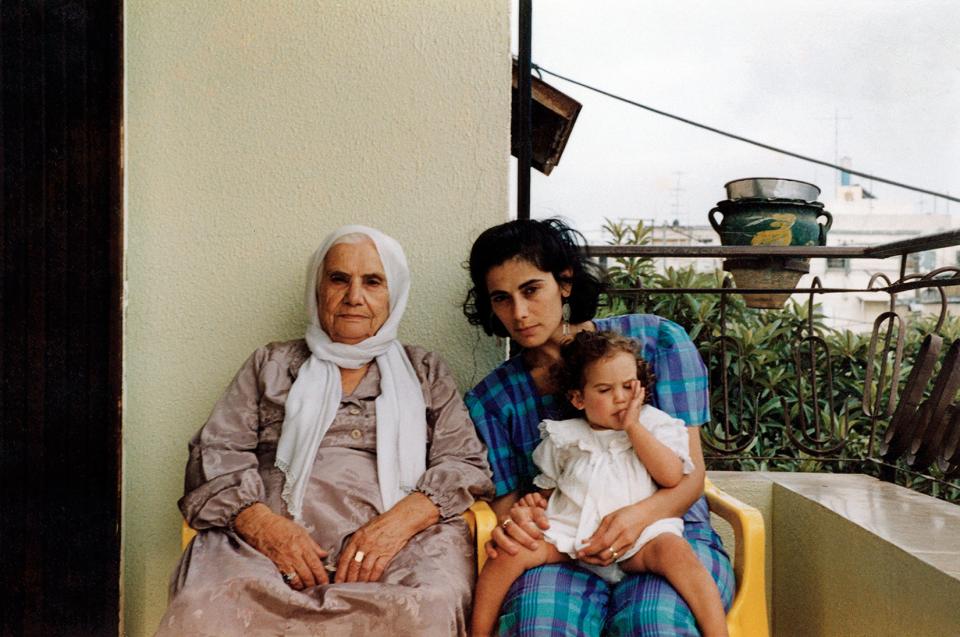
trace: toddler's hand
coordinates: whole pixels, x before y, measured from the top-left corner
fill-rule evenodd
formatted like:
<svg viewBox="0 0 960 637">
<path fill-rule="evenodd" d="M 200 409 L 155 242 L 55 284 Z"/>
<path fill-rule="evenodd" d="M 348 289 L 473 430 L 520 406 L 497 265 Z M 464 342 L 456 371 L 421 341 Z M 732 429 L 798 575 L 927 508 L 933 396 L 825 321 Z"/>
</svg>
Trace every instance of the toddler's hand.
<svg viewBox="0 0 960 637">
<path fill-rule="evenodd" d="M 537 492 L 532 492 L 524 496 L 513 506 L 525 506 L 535 508 L 540 508 L 545 509 L 547 506 L 547 501 L 541 493 Z"/>
<path fill-rule="evenodd" d="M 625 430 L 630 426 L 639 422 L 639 415 L 644 403 L 646 390 L 638 379 L 632 382 L 632 395 L 626 409 L 620 415 L 620 430 Z"/>
<path fill-rule="evenodd" d="M 549 529 L 549 523 L 545 512 L 547 501 L 539 494 L 533 493 L 525 496 L 511 507 L 509 514 L 511 519 L 521 527 L 531 538 L 538 539 L 542 536 L 542 530 Z"/>
<path fill-rule="evenodd" d="M 546 501 L 538 492 L 525 496 L 512 505 L 506 517 L 491 531 L 491 541 L 487 543 L 485 547 L 488 557 L 495 559 L 501 550 L 511 555 L 517 555 L 522 546 L 534 551 L 538 546 L 537 541 L 543 537 L 542 531 L 550 527 L 545 511 Z M 525 499 L 533 496 L 532 502 L 542 501 L 543 506 L 526 504 Z"/>
</svg>

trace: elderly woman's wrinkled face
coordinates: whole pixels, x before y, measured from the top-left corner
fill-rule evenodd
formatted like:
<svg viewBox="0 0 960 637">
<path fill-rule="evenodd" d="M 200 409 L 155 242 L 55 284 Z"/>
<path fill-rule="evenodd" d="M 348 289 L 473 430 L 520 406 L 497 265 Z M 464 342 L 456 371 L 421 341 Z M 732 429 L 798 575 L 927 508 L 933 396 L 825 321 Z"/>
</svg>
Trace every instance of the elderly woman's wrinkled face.
<svg viewBox="0 0 960 637">
<path fill-rule="evenodd" d="M 356 344 L 376 334 L 389 316 L 389 298 L 387 280 L 383 265 L 375 246 L 371 240 L 363 240 L 355 243 L 343 243 L 332 246 L 325 256 L 317 290 L 318 316 L 321 327 L 333 341 L 351 344 Z"/>
</svg>

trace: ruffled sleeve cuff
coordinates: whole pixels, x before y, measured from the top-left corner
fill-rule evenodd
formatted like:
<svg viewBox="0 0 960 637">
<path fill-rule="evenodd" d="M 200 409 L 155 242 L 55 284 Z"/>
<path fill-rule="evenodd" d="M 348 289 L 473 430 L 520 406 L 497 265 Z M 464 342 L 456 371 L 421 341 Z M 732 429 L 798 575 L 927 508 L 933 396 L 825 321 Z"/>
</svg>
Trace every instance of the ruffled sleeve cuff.
<svg viewBox="0 0 960 637">
<path fill-rule="evenodd" d="M 218 476 L 204 483 L 199 487 L 190 491 L 181 498 L 178 504 L 182 514 L 192 528 L 199 530 L 210 528 L 231 528 L 236 516 L 244 509 L 257 502 L 265 500 L 265 491 L 260 477 L 256 470 L 250 469 L 242 472 Z"/>
<path fill-rule="evenodd" d="M 261 502 L 261 500 L 256 499 L 254 500 L 244 501 L 240 506 L 230 517 L 227 526 L 228 529 L 235 534 L 237 533 L 235 525 L 236 520 L 240 513 L 257 503 Z"/>
<path fill-rule="evenodd" d="M 454 518 L 460 515 L 469 508 L 475 499 L 470 493 L 455 489 L 451 490 L 439 489 L 427 484 L 421 484 L 412 492 L 424 494 L 438 509 L 441 520 L 446 520 Z"/>
</svg>

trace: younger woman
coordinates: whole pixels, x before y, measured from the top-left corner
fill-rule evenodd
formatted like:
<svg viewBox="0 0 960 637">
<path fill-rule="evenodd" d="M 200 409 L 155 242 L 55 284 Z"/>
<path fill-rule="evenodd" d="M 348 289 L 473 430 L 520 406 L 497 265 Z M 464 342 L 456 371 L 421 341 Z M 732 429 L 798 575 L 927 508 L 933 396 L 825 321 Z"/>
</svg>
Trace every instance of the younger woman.
<svg viewBox="0 0 960 637">
<path fill-rule="evenodd" d="M 637 353 L 637 345 L 629 339 L 609 332 L 582 332 L 561 352 L 566 366 L 557 368 L 560 385 L 572 406 L 586 417 L 540 423 L 542 441 L 532 456 L 541 472 L 533 481 L 542 491 L 524 496 L 522 506 L 544 508 L 549 524 L 538 547 L 511 555 L 505 553 L 488 562 L 479 579 L 474 600 L 472 634 L 476 637 L 492 634 L 502 602 L 513 582 L 530 568 L 577 559 L 606 514 L 644 499 L 656 492 L 657 486 L 672 487 L 694 469 L 683 422 L 644 402 L 653 379 L 647 364 Z M 692 610 L 704 636 L 727 636 L 723 606 L 717 586 L 683 536 L 683 520 L 675 517 L 658 520 L 646 527 L 631 545 L 611 547 L 612 565 L 580 564 L 613 584 L 619 582 L 625 573 L 652 572 L 667 578 Z"/>
<path fill-rule="evenodd" d="M 521 351 L 493 370 L 464 396 L 472 418 L 487 447 L 497 495 L 491 505 L 499 521 L 486 548 L 488 555 L 513 554 L 538 544 L 546 521 L 542 508 L 521 506 L 523 497 L 535 490 L 533 480 L 539 472 L 531 457 L 540 440 L 539 422 L 564 419 L 564 402 L 549 370 L 562 361 L 559 348 L 579 332 L 612 330 L 638 341 L 642 355 L 657 370 L 657 381 L 648 390 L 654 406 L 685 422 L 693 468 L 675 487 L 659 489 L 654 495 L 606 515 L 579 561 L 602 565 L 612 563 L 610 547 L 630 547 L 646 527 L 663 518 L 683 517 L 684 535 L 720 589 L 725 606 L 731 605 L 736 584 L 731 563 L 716 532 L 711 528 L 709 509 L 703 494 L 705 470 L 698 427 L 709 421 L 707 370 L 693 342 L 681 326 L 657 315 L 637 314 L 596 318 L 602 274 L 582 250 L 582 237 L 559 220 L 545 220 L 515 220 L 487 229 L 474 241 L 468 261 L 472 287 L 463 309 L 469 321 L 487 333 L 511 338 Z M 619 584 L 611 584 L 572 561 L 545 565 L 525 572 L 512 586 L 501 608 L 498 629 L 500 637 L 558 637 L 574 634 L 589 637 L 691 637 L 699 635 L 691 610 L 666 579 L 650 573 L 629 574 Z"/>
</svg>

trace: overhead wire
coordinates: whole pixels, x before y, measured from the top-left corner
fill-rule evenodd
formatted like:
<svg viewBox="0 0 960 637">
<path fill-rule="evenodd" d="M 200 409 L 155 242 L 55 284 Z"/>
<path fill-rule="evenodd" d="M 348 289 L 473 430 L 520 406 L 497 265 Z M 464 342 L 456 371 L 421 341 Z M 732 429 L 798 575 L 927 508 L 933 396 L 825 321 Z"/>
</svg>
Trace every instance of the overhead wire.
<svg viewBox="0 0 960 637">
<path fill-rule="evenodd" d="M 888 179 L 853 169 L 784 149 L 710 126 L 646 105 L 560 74 L 537 64 L 532 62 L 531 66 L 533 70 L 544 73 L 605 96 L 671 119 L 739 141 L 808 162 L 820 165 L 867 179 L 955 202 L 960 202 L 960 198 L 946 194 Z"/>
</svg>

